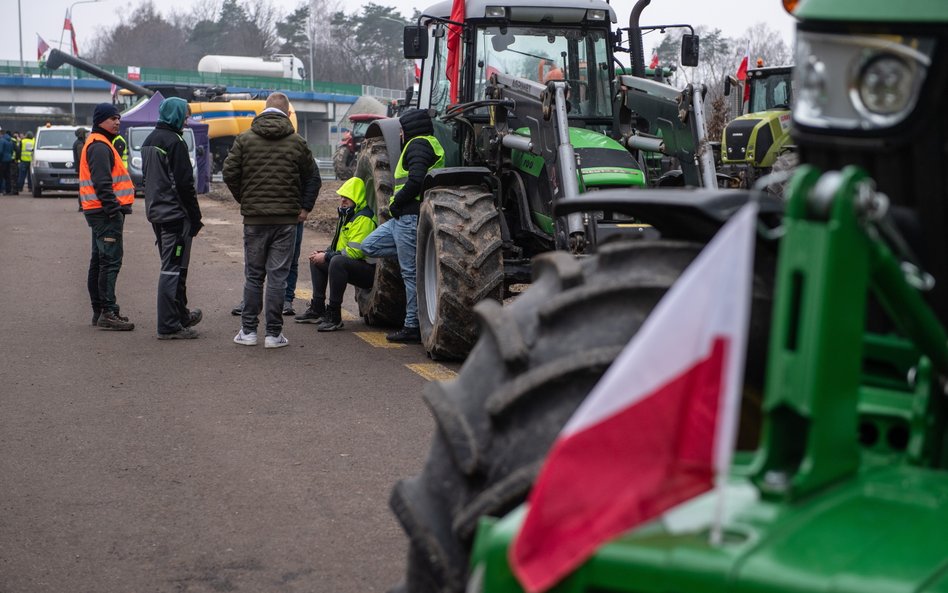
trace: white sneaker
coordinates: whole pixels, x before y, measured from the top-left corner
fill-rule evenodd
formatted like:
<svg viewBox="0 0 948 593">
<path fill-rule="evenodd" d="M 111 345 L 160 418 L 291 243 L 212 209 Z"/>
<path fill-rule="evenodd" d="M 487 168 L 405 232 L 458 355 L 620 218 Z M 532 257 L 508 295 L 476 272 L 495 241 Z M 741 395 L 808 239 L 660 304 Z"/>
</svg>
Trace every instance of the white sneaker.
<svg viewBox="0 0 948 593">
<path fill-rule="evenodd" d="M 266 336 L 265 341 L 265 348 L 279 348 L 287 346 L 289 342 L 287 338 L 281 333 L 279 336 Z"/>
<path fill-rule="evenodd" d="M 237 344 L 248 346 L 255 346 L 257 343 L 257 333 L 253 332 L 245 333 L 242 328 L 239 333 L 235 337 L 233 341 Z"/>
</svg>

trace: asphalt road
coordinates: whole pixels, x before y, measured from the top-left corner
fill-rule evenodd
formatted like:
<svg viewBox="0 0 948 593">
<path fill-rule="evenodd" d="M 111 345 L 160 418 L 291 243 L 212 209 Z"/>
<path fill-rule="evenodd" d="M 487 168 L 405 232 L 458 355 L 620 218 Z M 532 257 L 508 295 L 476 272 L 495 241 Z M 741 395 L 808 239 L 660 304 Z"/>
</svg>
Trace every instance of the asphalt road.
<svg viewBox="0 0 948 593">
<path fill-rule="evenodd" d="M 386 504 L 390 488 L 397 479 L 420 471 L 434 426 L 420 396 L 427 377 L 457 370 L 430 364 L 420 347 L 383 348 L 382 336 L 351 317 L 356 305 L 348 300 L 346 331 L 319 335 L 311 325 L 286 324 L 289 346 L 275 351 L 232 344 L 240 322 L 229 313 L 242 291 L 242 226 L 233 205 L 203 199 L 205 228 L 195 241 L 189 277 L 190 302 L 204 311 L 200 340 L 157 341 L 155 331 L 155 290 L 160 265 L 142 203 L 126 221 L 124 264 L 117 285 L 118 302 L 137 327 L 132 333 L 94 330 L 85 284 L 91 234 L 72 196 L 40 198 L 0 196 L 0 318 L 4 319 L 0 366 L 0 592 L 171 592 L 270 591 L 360 593 L 383 591 L 400 580 L 407 542 Z M 324 247 L 329 238 L 307 230 L 302 252 Z M 300 288 L 311 287 L 304 265 Z"/>
</svg>

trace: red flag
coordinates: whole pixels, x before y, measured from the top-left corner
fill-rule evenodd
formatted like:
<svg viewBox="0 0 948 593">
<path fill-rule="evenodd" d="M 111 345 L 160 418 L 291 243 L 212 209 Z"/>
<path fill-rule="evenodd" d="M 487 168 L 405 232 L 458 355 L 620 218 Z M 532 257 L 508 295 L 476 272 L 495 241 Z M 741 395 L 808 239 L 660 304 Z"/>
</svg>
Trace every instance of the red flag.
<svg viewBox="0 0 948 593">
<path fill-rule="evenodd" d="M 458 101 L 459 78 L 462 48 L 461 44 L 463 32 L 463 27 L 459 25 L 448 25 L 446 74 L 450 87 L 450 103 L 455 105 Z M 463 23 L 465 15 L 465 0 L 453 0 L 452 10 L 450 20 L 459 23 Z"/>
<path fill-rule="evenodd" d="M 654 70 L 655 69 L 659 66 L 659 57 L 657 53 L 657 50 L 653 50 L 653 55 L 650 63 L 649 68 Z"/>
<path fill-rule="evenodd" d="M 745 102 L 749 101 L 750 95 L 750 85 L 747 79 L 747 73 L 749 66 L 749 47 L 744 57 L 743 57 L 736 74 L 737 80 L 744 82 L 744 92 L 743 101 Z"/>
<path fill-rule="evenodd" d="M 50 48 L 43 38 L 37 34 L 37 40 L 38 38 L 37 47 L 37 60 L 41 60 L 44 55 Z"/>
<path fill-rule="evenodd" d="M 68 13 L 65 19 L 63 29 L 70 31 L 73 55 L 78 57 L 78 48 L 77 44 L 76 35 L 70 16 L 69 17 Z"/>
<path fill-rule="evenodd" d="M 416 60 L 414 64 L 414 78 L 416 83 L 419 83 L 421 79 L 421 70 L 418 61 Z"/>
<path fill-rule="evenodd" d="M 757 211 L 756 203 L 744 207 L 716 236 L 663 298 L 635 336 L 558 435 L 530 495 L 524 524 L 509 553 L 511 566 L 524 589 L 531 593 L 545 591 L 584 562 L 602 543 L 713 487 L 715 476 L 727 473 L 734 442 L 749 317 L 752 260 Z"/>
</svg>

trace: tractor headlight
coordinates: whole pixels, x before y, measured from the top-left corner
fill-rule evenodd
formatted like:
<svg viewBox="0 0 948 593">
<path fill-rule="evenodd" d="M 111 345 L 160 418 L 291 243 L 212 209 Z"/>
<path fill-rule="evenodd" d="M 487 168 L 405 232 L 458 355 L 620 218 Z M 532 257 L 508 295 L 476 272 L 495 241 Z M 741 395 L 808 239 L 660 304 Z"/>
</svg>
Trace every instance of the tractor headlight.
<svg viewBox="0 0 948 593">
<path fill-rule="evenodd" d="M 586 13 L 586 19 L 592 21 L 606 21 L 606 11 L 599 9 L 589 9 Z"/>
<path fill-rule="evenodd" d="M 854 97 L 865 109 L 874 114 L 888 116 L 904 111 L 912 101 L 911 91 L 913 75 L 912 68 L 902 58 L 889 54 L 874 56 L 868 63 L 863 66 L 858 83 L 858 97 Z"/>
<path fill-rule="evenodd" d="M 871 130 L 894 126 L 907 118 L 915 107 L 934 49 L 934 41 L 929 38 L 912 38 L 889 35 L 838 35 L 798 31 L 794 79 L 795 102 L 793 116 L 797 123 L 811 127 Z"/>
</svg>

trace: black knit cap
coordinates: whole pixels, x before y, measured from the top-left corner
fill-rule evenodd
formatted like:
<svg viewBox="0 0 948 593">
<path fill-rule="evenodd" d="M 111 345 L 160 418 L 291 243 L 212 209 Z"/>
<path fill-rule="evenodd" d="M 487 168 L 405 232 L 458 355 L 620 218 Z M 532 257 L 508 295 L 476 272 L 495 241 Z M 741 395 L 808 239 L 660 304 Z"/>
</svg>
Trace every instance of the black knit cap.
<svg viewBox="0 0 948 593">
<path fill-rule="evenodd" d="M 104 121 L 114 116 L 120 115 L 119 111 L 112 103 L 100 103 L 94 108 L 93 117 L 93 126 L 97 126 Z"/>
<path fill-rule="evenodd" d="M 428 110 L 416 109 L 410 109 L 399 117 L 399 122 L 404 133 L 406 140 L 421 135 L 429 135 L 433 133 L 433 124 L 430 116 Z"/>
</svg>

